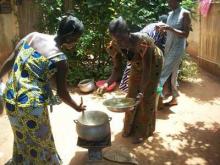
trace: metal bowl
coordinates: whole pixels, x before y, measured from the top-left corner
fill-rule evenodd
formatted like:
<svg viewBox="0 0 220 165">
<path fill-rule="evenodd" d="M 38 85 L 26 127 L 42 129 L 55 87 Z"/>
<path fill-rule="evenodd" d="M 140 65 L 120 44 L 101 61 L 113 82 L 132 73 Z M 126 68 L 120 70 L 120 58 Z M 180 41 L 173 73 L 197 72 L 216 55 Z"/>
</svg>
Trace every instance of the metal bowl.
<svg viewBox="0 0 220 165">
<path fill-rule="evenodd" d="M 113 99 L 108 99 L 103 102 L 103 103 L 107 108 L 108 109 L 113 112 L 125 112 L 134 110 L 134 107 L 139 103 L 137 102 L 136 102 L 134 98 L 111 98 Z"/>
<path fill-rule="evenodd" d="M 94 91 L 96 87 L 93 79 L 85 79 L 83 80 L 78 83 L 78 88 L 79 86 L 80 91 L 86 93 Z"/>
</svg>

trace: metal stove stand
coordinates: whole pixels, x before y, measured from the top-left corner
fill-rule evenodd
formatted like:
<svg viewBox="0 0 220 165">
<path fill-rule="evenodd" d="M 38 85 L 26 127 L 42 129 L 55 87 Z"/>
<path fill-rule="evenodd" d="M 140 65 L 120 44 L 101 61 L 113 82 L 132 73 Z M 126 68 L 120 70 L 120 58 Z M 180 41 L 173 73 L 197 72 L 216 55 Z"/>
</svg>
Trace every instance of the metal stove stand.
<svg viewBox="0 0 220 165">
<path fill-rule="evenodd" d="M 109 135 L 107 136 L 101 140 L 99 141 L 91 141 L 85 140 L 79 137 L 78 136 L 77 145 L 81 147 L 89 149 L 88 150 L 88 157 L 89 161 L 99 161 L 103 160 L 102 151 L 102 149 L 106 147 L 111 146 L 111 135 Z"/>
</svg>

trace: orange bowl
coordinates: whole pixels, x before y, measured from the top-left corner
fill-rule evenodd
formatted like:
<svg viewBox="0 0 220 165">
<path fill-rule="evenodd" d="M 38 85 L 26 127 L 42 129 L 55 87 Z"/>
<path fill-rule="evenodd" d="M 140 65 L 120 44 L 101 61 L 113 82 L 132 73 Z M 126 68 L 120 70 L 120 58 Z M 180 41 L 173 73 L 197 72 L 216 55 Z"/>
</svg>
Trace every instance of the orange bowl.
<svg viewBox="0 0 220 165">
<path fill-rule="evenodd" d="M 115 82 L 114 81 L 111 85 L 110 84 L 106 90 L 108 92 L 109 92 L 113 91 L 116 87 L 117 83 Z M 100 80 L 96 82 L 96 86 L 99 87 L 101 87 L 103 85 L 105 85 L 103 84 L 107 81 L 105 80 Z"/>
</svg>

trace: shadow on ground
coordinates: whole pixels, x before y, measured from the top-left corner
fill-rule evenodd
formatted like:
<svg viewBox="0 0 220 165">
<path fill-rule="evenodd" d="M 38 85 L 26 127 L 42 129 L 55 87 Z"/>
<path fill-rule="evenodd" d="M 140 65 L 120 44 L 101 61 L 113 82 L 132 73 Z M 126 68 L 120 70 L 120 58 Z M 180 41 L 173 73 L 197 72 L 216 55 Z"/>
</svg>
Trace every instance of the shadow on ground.
<svg viewBox="0 0 220 165">
<path fill-rule="evenodd" d="M 135 155 L 136 155 L 138 161 L 140 165 L 153 164 L 153 165 L 168 164 L 205 164 L 214 165 L 219 164 L 220 160 L 220 150 L 219 152 L 220 145 L 219 141 L 220 137 L 220 125 L 217 123 L 213 123 L 211 127 L 206 128 L 203 122 L 198 122 L 194 125 L 185 123 L 185 130 L 179 134 L 171 135 L 165 137 L 170 139 L 171 144 L 164 143 L 164 139 L 157 134 L 147 140 L 143 143 L 139 145 L 130 145 L 130 139 L 126 140 L 120 136 L 121 134 L 116 135 L 115 139 L 112 143 L 112 147 L 116 146 L 119 147 L 125 147 Z"/>
<path fill-rule="evenodd" d="M 169 119 L 169 115 L 172 114 L 174 114 L 173 110 L 172 112 L 170 108 L 171 107 L 165 106 L 163 108 L 157 111 L 157 119 L 165 120 Z"/>
<path fill-rule="evenodd" d="M 203 74 L 199 74 L 197 79 L 190 81 L 182 81 L 180 82 L 180 86 L 179 88 L 181 92 L 182 93 L 189 97 L 194 98 L 198 101 L 210 101 L 214 100 L 218 98 L 219 100 L 220 96 L 220 83 L 219 85 L 220 79 L 216 77 L 201 69 L 200 73 L 203 72 L 201 73 Z"/>
<path fill-rule="evenodd" d="M 220 137 L 220 124 L 216 123 L 212 123 L 209 127 L 206 127 L 203 122 L 198 122 L 194 125 L 186 123 L 184 124 L 185 130 L 184 130 L 178 134 L 170 135 L 165 136 L 167 137 L 162 137 L 155 133 L 154 136 L 149 138 L 143 143 L 136 145 L 131 144 L 131 138 L 123 138 L 120 133 L 115 136 L 112 142 L 112 149 L 126 150 L 132 154 L 135 155 L 136 159 L 140 165 L 147 165 L 176 164 L 205 164 L 214 165 L 219 164 L 220 160 L 220 150 L 219 152 L 220 145 L 219 141 Z M 87 159 L 87 152 L 77 152 L 75 156 L 71 159 L 70 165 L 76 165 L 80 163 L 85 163 Z M 165 142 L 163 138 L 169 138 L 170 143 Z"/>
</svg>

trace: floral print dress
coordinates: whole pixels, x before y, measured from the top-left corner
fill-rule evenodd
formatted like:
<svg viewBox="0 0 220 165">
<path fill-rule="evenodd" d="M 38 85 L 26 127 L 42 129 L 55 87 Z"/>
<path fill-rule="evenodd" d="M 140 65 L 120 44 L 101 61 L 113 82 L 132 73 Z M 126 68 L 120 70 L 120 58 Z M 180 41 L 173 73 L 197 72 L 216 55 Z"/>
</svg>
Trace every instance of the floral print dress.
<svg viewBox="0 0 220 165">
<path fill-rule="evenodd" d="M 129 61 L 130 65 L 130 71 L 128 81 L 128 86 L 127 97 L 132 98 L 136 98 L 139 92 L 143 92 L 143 101 L 136 107 L 135 111 L 130 111 L 125 113 L 123 133 L 129 135 L 133 136 L 146 138 L 152 135 L 155 130 L 157 105 L 158 99 L 157 88 L 163 64 L 163 54 L 161 50 L 154 44 L 154 40 L 151 39 L 148 34 L 138 32 L 136 33 L 130 33 L 137 38 L 138 38 L 138 42 L 136 47 L 136 51 L 133 56 L 131 60 Z M 115 41 L 111 41 L 111 42 L 107 48 L 108 53 L 112 57 L 114 66 L 116 65 L 116 61 L 120 60 L 122 56 L 127 56 L 121 50 Z M 144 87 L 144 91 L 141 91 L 141 82 L 142 76 L 148 74 L 146 73 L 143 74 L 144 71 L 143 66 L 143 59 L 146 55 L 148 61 L 151 61 L 150 68 L 151 69 L 147 70 L 149 76 L 147 81 Z M 118 66 L 116 67 L 120 68 L 123 66 Z"/>
<path fill-rule="evenodd" d="M 10 122 L 14 135 L 13 157 L 10 164 L 18 164 L 27 165 L 31 164 L 36 165 L 47 164 L 54 165 L 61 164 L 61 160 L 56 150 L 50 124 L 47 107 L 50 104 L 52 93 L 49 83 L 49 80 L 54 73 L 56 72 L 55 63 L 62 60 L 67 60 L 66 56 L 62 53 L 56 55 L 49 59 L 35 51 L 25 40 L 20 48 L 8 80 L 6 85 L 6 89 L 4 93 L 5 106 Z"/>
</svg>

